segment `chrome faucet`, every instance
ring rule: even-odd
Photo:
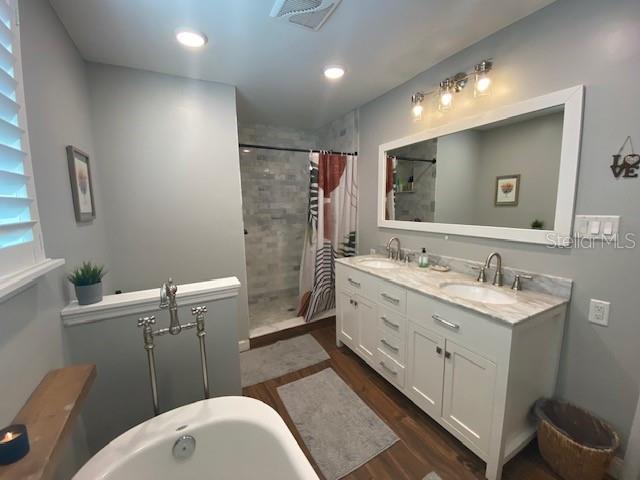
[[[184,331],[196,328],[197,337],[199,341],[204,393],[204,399],[210,398],[205,337],[205,318],[207,314],[207,305],[192,307],[191,311],[196,320],[181,325],[178,318],[178,308],[176,297],[178,288],[170,277],[167,282],[162,285],[160,292],[160,300],[159,309],[169,309],[170,317],[170,324],[168,328],[152,329],[156,322],[155,316],[147,316],[139,318],[137,325],[143,329],[143,335],[144,347],[147,355],[154,413],[157,416],[160,412],[158,397],[157,378],[154,348],[154,338],[168,334],[177,335]]]
[[[160,303],[159,308],[164,309],[169,309],[170,319],[169,333],[172,335],[176,335],[180,333],[182,329],[178,316],[178,307],[176,299],[177,287],[173,282],[172,278],[169,278],[167,282],[163,284],[160,290]]]
[[[484,276],[485,271],[490,268],[491,262],[495,256],[496,260],[496,270],[493,281],[493,286],[502,286],[503,284],[502,260],[501,256],[498,252],[492,252],[487,258],[484,265],[480,270],[478,281],[486,282],[486,278]]]
[[[388,258],[400,261],[401,259],[401,245],[400,241],[398,237],[391,237],[387,243],[387,244],[386,248],[388,252]],[[396,248],[395,255],[393,250],[391,248],[391,244],[395,241],[396,243]]]

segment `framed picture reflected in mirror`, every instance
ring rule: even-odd
[[[517,206],[518,204],[520,185],[520,174],[515,174],[513,175],[496,176],[495,206]]]

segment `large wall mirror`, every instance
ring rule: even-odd
[[[578,86],[514,104],[381,145],[379,163],[379,183],[378,226],[385,227],[484,237],[535,243],[567,243],[571,234],[580,142],[583,95],[583,86]]]

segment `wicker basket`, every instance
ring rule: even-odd
[[[541,399],[535,404],[534,411],[539,420],[538,427],[538,441],[540,452],[553,471],[566,480],[602,480],[619,445],[619,438],[617,434],[610,426],[587,411],[569,403],[546,399]]]

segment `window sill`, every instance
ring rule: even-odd
[[[41,277],[65,264],[65,259],[46,259],[41,262],[0,280],[0,304],[6,301],[32,285]]]

